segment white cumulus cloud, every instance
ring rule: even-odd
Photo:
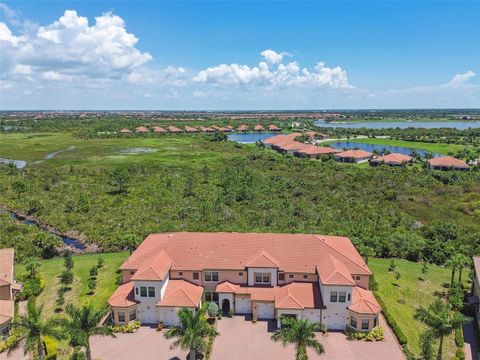
[[[269,49],[262,52],[261,55],[267,60],[259,62],[257,66],[253,66],[236,64],[222,64],[199,71],[193,78],[193,81],[200,83],[210,83],[224,85],[245,85],[250,84],[255,85],[280,86],[294,86],[321,87],[335,89],[350,89],[354,87],[349,84],[346,70],[338,66],[332,68],[328,67],[322,62],[317,63],[312,69],[301,68],[297,61],[282,64],[283,58],[281,54]]]

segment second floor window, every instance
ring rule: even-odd
[[[155,288],[153,287],[148,287],[148,296],[151,297],[155,297]]]
[[[338,295],[337,291],[333,291],[331,292],[330,293],[330,302],[337,302],[338,300]]]
[[[270,284],[270,273],[254,273],[255,283],[260,284]]]
[[[341,302],[346,302],[346,292],[339,292],[339,296],[338,301]]]
[[[193,280],[198,280],[199,278],[199,273],[197,272],[193,272]]]
[[[140,287],[140,296],[143,297],[147,297],[147,287],[142,287],[144,286]]]
[[[281,282],[285,281],[285,274],[283,273],[279,273],[278,276],[278,281],[283,281]]]
[[[214,271],[206,271],[205,274],[205,281],[208,282],[218,282],[219,276],[218,277],[218,272]]]

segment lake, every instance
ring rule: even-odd
[[[470,128],[480,128],[480,121],[417,121],[411,122],[403,121],[395,122],[369,121],[350,123],[328,123],[323,120],[316,120],[313,125],[320,127],[333,128],[366,128],[377,129],[398,128],[402,129],[411,128],[425,128],[429,129],[436,128],[455,128],[460,130],[464,130]]]
[[[414,150],[418,154],[422,156],[427,153],[431,153],[435,156],[439,156],[441,155],[429,152],[429,151],[399,146],[393,146],[377,144],[371,144],[359,142],[351,141],[341,141],[330,144],[329,146],[339,149],[352,149],[357,148],[365,151],[372,152],[376,150],[378,151],[387,150],[393,153],[398,153],[406,155],[410,155]]]
[[[239,133],[229,134],[227,137],[228,140],[233,141],[244,144],[253,143],[257,141],[261,141],[271,137],[279,135],[278,133],[263,133],[259,132],[261,133]]]

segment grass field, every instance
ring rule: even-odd
[[[89,254],[73,256],[74,264],[74,281],[70,290],[65,295],[65,303],[72,303],[78,306],[85,305],[89,303],[93,304],[97,308],[103,308],[107,306],[107,300],[116,288],[116,272],[125,259],[129,256],[127,252],[119,253],[106,253],[101,255],[105,262],[104,267],[98,272],[96,293],[92,295],[88,295],[87,281],[89,276],[89,271],[91,267],[97,264],[99,254]],[[39,304],[44,304],[44,315],[48,317],[54,314],[56,306],[55,302],[59,285],[58,277],[63,269],[63,258],[58,257],[53,259],[41,261],[40,273],[45,281],[45,286],[43,291],[36,302]],[[16,265],[16,273],[21,275],[25,270],[23,265]]]
[[[242,147],[235,147],[235,143],[229,142],[219,144],[213,149],[210,142],[202,135],[164,135],[156,137],[140,137],[93,139],[81,139],[67,133],[43,133],[39,134],[0,134],[0,157],[17,160],[28,160],[28,166],[56,167],[64,165],[70,165],[87,167],[112,166],[127,162],[132,164],[153,162],[170,166],[180,166],[186,164],[190,166],[202,166],[206,163],[214,163],[218,160],[228,157],[231,152],[242,152]],[[72,146],[76,148],[58,154],[51,159],[46,160],[46,156],[50,153],[67,149]],[[132,153],[127,151],[135,148],[146,148],[152,152]]]
[[[366,139],[355,139],[351,141],[364,143],[384,145],[393,146],[398,146],[411,148],[421,150],[425,150],[434,153],[442,154],[446,155],[450,152],[454,153],[465,148],[466,147],[462,145],[452,144],[434,143],[418,142],[399,140],[390,139],[384,138],[370,138]]]
[[[425,281],[420,281],[422,264],[411,262],[404,260],[395,260],[396,268],[402,276],[398,282],[399,286],[395,286],[394,274],[387,271],[391,260],[387,259],[370,259],[369,265],[379,285],[378,292],[379,295],[388,308],[388,310],[395,319],[407,337],[409,349],[416,354],[420,354],[420,336],[425,329],[425,325],[414,319],[415,310],[420,306],[427,306],[434,301],[436,295],[446,293],[448,289],[445,285],[449,285],[451,272],[450,269],[430,264],[428,273],[425,277]],[[454,355],[455,347],[453,336],[445,340],[445,359],[450,359]],[[468,278],[467,273],[463,278]]]

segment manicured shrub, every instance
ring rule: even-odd
[[[140,322],[137,320],[125,325],[116,326],[112,326],[108,327],[114,332],[117,333],[134,333],[140,326]]]
[[[463,332],[462,328],[457,328],[455,331],[455,343],[457,347],[462,348],[463,348],[464,344],[464,339]]]
[[[214,302],[210,302],[208,305],[207,312],[210,318],[215,318],[218,314],[219,313],[219,309],[218,305]]]

